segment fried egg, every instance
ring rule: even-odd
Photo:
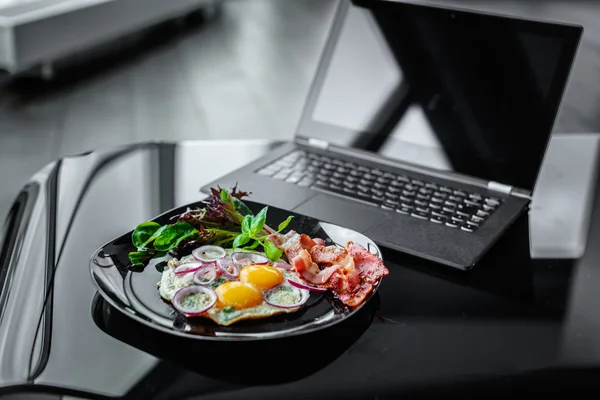
[[[210,285],[215,290],[217,297],[215,305],[199,316],[211,319],[217,324],[226,326],[242,320],[267,318],[276,315],[297,312],[302,306],[285,308],[272,305],[265,300],[265,292],[276,287],[274,291],[269,292],[269,302],[277,304],[295,304],[299,302],[302,295],[298,289],[293,287],[287,283],[287,278],[299,279],[294,271],[290,271],[267,264],[252,264],[242,268],[235,279],[228,279],[222,275],[218,276]],[[180,259],[171,259],[162,274],[161,280],[158,284],[160,296],[167,301],[172,301],[173,297],[178,290],[193,284],[193,272],[180,275],[174,273],[174,269],[181,264],[195,261],[192,256],[187,256]],[[232,249],[227,249],[226,254],[227,259],[231,257]]]

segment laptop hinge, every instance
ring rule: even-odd
[[[502,193],[508,195],[510,195],[513,189],[513,187],[509,185],[507,185],[492,181],[490,181],[487,186],[488,190],[497,192]]]
[[[313,138],[309,138],[307,144],[312,147],[326,150],[329,146],[329,143],[326,141]]]

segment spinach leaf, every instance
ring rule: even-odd
[[[143,222],[137,226],[132,235],[132,242],[136,248],[144,248],[147,242],[151,239],[155,232],[161,228],[161,225],[155,222]]]
[[[244,233],[245,234],[241,234],[236,237],[233,243],[233,248],[235,249],[240,247],[248,243],[250,240],[251,239],[249,235]]]
[[[134,266],[143,266],[148,261],[152,258],[153,258],[156,253],[155,251],[149,250],[140,250],[142,251],[130,252],[129,254],[129,258],[131,262]]]
[[[262,229],[266,221],[266,217],[268,210],[268,206],[265,206],[253,219],[251,225],[251,232],[255,235],[261,232]]]
[[[252,211],[248,208],[246,204],[236,197],[233,197],[233,202],[236,210],[242,215],[247,216],[251,216],[253,215]]]
[[[186,240],[194,238],[199,232],[191,225],[185,222],[176,222],[175,224],[169,225],[162,231],[161,235],[156,238],[154,242],[154,249],[161,251],[169,251],[179,246],[180,243]]]
[[[280,259],[283,254],[284,253],[273,244],[273,243],[269,241],[265,241],[264,243],[263,241],[263,246],[265,253],[266,256],[272,261],[276,261]]]
[[[291,221],[294,217],[295,216],[289,216],[286,220],[279,224],[277,233],[278,232],[280,232],[288,226]]]

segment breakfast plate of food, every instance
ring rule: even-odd
[[[374,296],[382,280],[389,272],[382,260],[380,251],[374,242],[358,232],[311,218],[247,200],[248,194],[235,188],[228,190],[217,188],[206,200],[169,211],[150,221],[142,222],[133,230],[99,248],[91,257],[90,271],[99,293],[107,302],[126,315],[144,324],[175,335],[207,340],[253,340],[283,337],[311,332],[329,327],[351,317]]]

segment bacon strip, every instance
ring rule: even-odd
[[[383,277],[389,274],[389,270],[384,266],[382,261],[362,246],[352,242],[348,242],[345,249],[334,246],[324,246],[325,242],[321,239],[312,239],[306,234],[301,235],[291,230],[287,235],[276,234],[270,235],[267,239],[284,251],[299,276],[306,281],[311,284],[332,290],[343,303],[352,307],[360,305],[373,290],[375,284]]]

